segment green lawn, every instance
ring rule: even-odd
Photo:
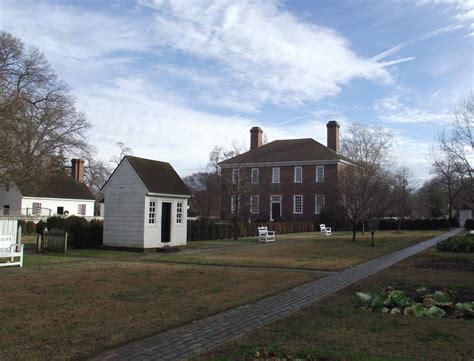
[[[244,240],[240,247],[227,247],[194,254],[179,253],[147,257],[162,262],[172,262],[200,264],[236,265],[293,268],[310,269],[335,271],[341,270],[368,260],[420,242],[431,238],[443,232],[435,231],[405,231],[399,234],[390,231],[376,232],[375,247],[370,247],[370,234],[358,235],[357,242],[351,242],[351,232],[336,232],[330,237],[324,237],[317,233],[303,233],[278,235],[276,243],[260,244],[255,240]],[[219,244],[226,243],[231,244],[235,241],[219,241]]]
[[[87,359],[105,350],[191,322],[242,304],[251,302],[323,276],[319,274],[293,272],[261,271],[233,268],[216,271],[214,267],[133,262],[110,258],[79,258],[71,256],[54,256],[34,255],[25,257],[29,263],[25,268],[5,268],[0,271],[0,282],[2,289],[0,300],[0,360],[46,360]]]
[[[458,293],[458,297],[474,300],[474,254],[461,254],[441,252],[430,249],[336,294],[327,297],[322,301],[282,320],[269,325],[199,358],[203,360],[307,359],[318,360],[472,360],[474,356],[474,320],[417,318],[412,316],[394,315],[373,312],[359,308],[354,292],[359,291],[379,290],[388,286],[409,289],[415,289],[422,285],[432,288],[448,287]]]

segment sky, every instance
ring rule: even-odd
[[[80,111],[84,112],[91,125],[88,136],[100,159],[108,161],[120,152],[117,143],[122,141],[137,156],[170,162],[182,177],[203,169],[208,161],[210,152],[215,145],[229,147],[233,143],[249,148],[249,129],[259,125],[268,140],[311,137],[326,145],[326,122],[336,119],[341,125],[342,135],[354,123],[381,126],[393,132],[393,157],[397,165],[409,167],[417,186],[429,177],[430,153],[438,135],[450,122],[454,108],[474,90],[474,0],[312,0],[264,1],[230,0],[42,1],[0,0],[0,29],[8,32],[42,51],[59,77],[67,83]]]

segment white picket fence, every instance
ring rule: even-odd
[[[12,238],[13,242],[18,243],[15,241],[21,241],[18,237],[18,220],[9,218],[0,218],[0,236],[6,236],[4,235],[12,236]]]

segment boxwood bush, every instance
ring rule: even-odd
[[[441,251],[454,252],[470,253],[474,253],[474,237],[471,235],[464,236],[459,236],[451,237],[443,241],[438,242],[436,248]]]
[[[439,230],[446,229],[450,228],[451,224],[450,220],[442,218],[425,218],[427,219],[417,218],[414,219],[410,218],[405,218],[402,220],[401,229],[404,230]],[[399,225],[398,223],[398,219],[391,218],[381,219],[380,226],[380,230],[398,230]]]
[[[474,219],[468,219],[465,221],[464,228],[467,230],[474,230]]]

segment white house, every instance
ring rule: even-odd
[[[131,156],[125,156],[102,188],[104,196],[104,222],[103,245],[109,247],[141,249],[155,249],[170,246],[186,245],[187,229],[187,208],[190,192],[180,177],[169,163],[140,158]]]
[[[20,215],[35,216],[72,215],[83,216],[93,216],[95,199],[92,193],[84,182],[84,161],[80,159],[72,159],[71,175],[57,175],[50,178],[40,190],[36,191],[32,191],[25,189],[21,189],[14,184],[0,184],[0,215],[9,216],[22,216]]]

